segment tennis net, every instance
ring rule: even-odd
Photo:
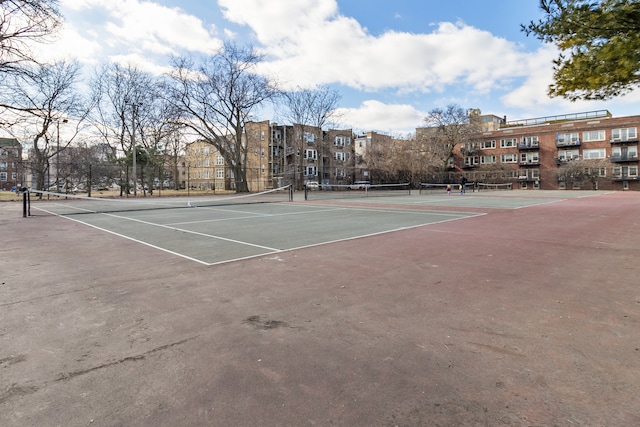
[[[513,188],[513,183],[478,183],[477,182],[476,187],[478,191],[493,191],[512,190]]]
[[[166,209],[209,207],[293,201],[292,186],[286,186],[257,193],[250,193],[232,196],[198,197],[185,197],[143,198],[127,199],[91,197],[35,190],[30,190],[30,207],[58,215],[66,215],[136,211],[144,211]]]
[[[317,190],[305,189],[305,200],[330,199],[351,198],[377,197],[411,195],[411,189],[410,183],[399,183],[397,184],[375,184],[353,185],[323,185]]]

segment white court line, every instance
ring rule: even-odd
[[[229,259],[211,263],[195,258],[161,247],[94,225],[64,215],[60,215],[41,208],[34,208],[44,212],[90,226],[91,227],[147,246],[164,252],[208,266],[213,266],[233,262],[272,255],[276,253],[289,252],[318,246],[360,239],[370,237],[437,224],[438,224],[486,215],[486,213],[475,213],[453,212],[448,215],[454,214],[463,215],[456,218],[445,219],[438,221],[403,227],[328,241],[306,245],[285,249],[272,248],[268,247],[206,234],[154,223],[113,214],[102,213],[102,215],[138,222],[171,230],[178,231],[231,242],[243,245],[251,246],[267,250],[269,252],[243,257]],[[387,212],[426,213],[428,212],[417,212],[409,210],[396,210],[390,209],[341,207],[329,209],[330,211],[347,210],[380,211]],[[442,211],[433,211],[432,214],[443,215],[447,215]],[[297,214],[308,214],[309,212],[294,213]]]

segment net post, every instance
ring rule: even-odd
[[[307,201],[308,199],[308,189],[305,183],[304,190],[304,200]]]
[[[23,196],[23,218],[26,217],[27,217],[27,194],[24,190],[24,188],[21,189]]]
[[[289,201],[293,201],[293,185],[289,184]]]

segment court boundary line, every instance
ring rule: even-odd
[[[36,207],[35,209],[45,212],[57,217],[61,217],[108,233],[161,251],[181,258],[196,262],[202,265],[209,266],[213,266],[287,252],[291,252],[323,245],[331,244],[360,239],[442,223],[477,217],[487,215],[486,212],[479,213],[475,212],[451,212],[463,215],[463,216],[398,228],[327,241],[284,249],[278,249],[225,238],[163,225],[141,220],[108,213],[98,213],[98,215],[103,215],[121,219],[144,223],[148,225],[155,226],[170,230],[194,234],[215,239],[217,239],[268,250],[264,253],[235,258],[214,262],[208,262],[165,248],[113,231],[73,218],[68,215],[61,215]],[[363,208],[347,207],[342,207],[339,209],[329,209],[332,210],[342,210],[346,209],[376,211],[397,212],[402,210],[394,209]],[[447,215],[443,211],[423,212],[407,210],[405,208],[404,212],[411,213],[430,213],[438,215]],[[303,214],[306,212],[301,212],[298,214]]]

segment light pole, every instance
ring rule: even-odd
[[[57,139],[56,162],[56,192],[61,192],[60,187],[59,175],[60,167],[59,159],[60,147],[60,120],[59,117],[56,121],[57,133]],[[61,121],[64,123],[68,123],[68,118],[67,120],[66,118]]]

